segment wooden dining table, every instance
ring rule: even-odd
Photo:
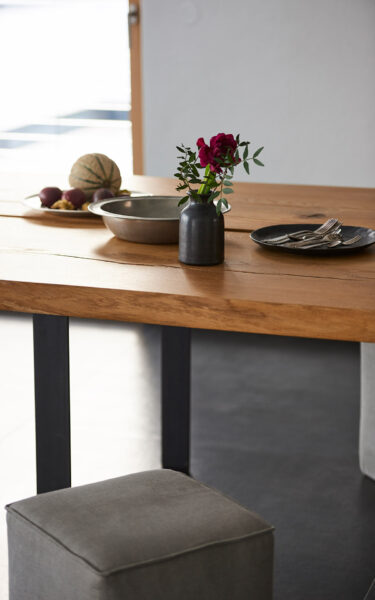
[[[330,217],[337,217],[345,224],[375,228],[375,189],[247,183],[236,183],[231,197],[232,209],[225,217],[225,261],[221,265],[206,267],[189,266],[178,263],[178,245],[145,245],[118,240],[95,216],[82,217],[42,214],[28,209],[14,196],[3,192],[0,197],[0,310],[33,314],[35,379],[37,490],[43,492],[70,486],[69,317],[158,324],[162,326],[161,367],[162,379],[162,466],[189,473],[190,405],[190,348],[191,330],[195,328],[375,343],[375,245],[359,253],[342,256],[305,256],[272,251],[257,246],[249,237],[249,232],[262,226],[287,223],[321,223]],[[174,179],[134,176],[127,181],[128,188],[161,195],[176,195]]]

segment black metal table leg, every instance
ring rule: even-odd
[[[162,326],[162,347],[161,351],[162,363],[162,466],[189,474],[190,432],[190,364],[191,330],[187,328]]]
[[[69,317],[42,315],[34,315],[33,320],[34,348],[35,400],[36,444],[37,480],[37,493],[43,493],[71,486],[70,429],[70,397],[69,374]]]

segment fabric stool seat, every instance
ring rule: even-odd
[[[134,474],[93,484],[42,494],[7,506],[10,600],[272,600],[273,528],[258,516],[216,491],[183,474],[168,470],[158,470]]]

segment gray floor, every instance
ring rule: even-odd
[[[356,344],[218,333],[200,332],[195,335],[194,353],[193,420],[193,472],[195,476],[219,488],[260,513],[276,527],[276,559],[275,600],[362,600],[375,574],[375,483],[360,476],[357,455],[359,406],[359,348]]]
[[[362,600],[374,577],[375,517],[375,483],[360,476],[357,463],[359,400],[359,346],[354,344],[199,331],[193,335],[192,452],[192,471],[194,476],[218,488],[260,513],[276,527],[275,600]],[[71,326],[73,484],[89,482],[133,471],[156,467],[159,463],[160,432],[159,417],[159,327],[86,322],[73,320]],[[33,493],[33,480],[31,323],[29,318],[3,315],[0,320],[2,382],[5,393],[2,397],[3,416],[0,434],[1,500],[10,501]],[[5,569],[5,531],[1,529],[0,565]],[[23,376],[17,378],[21,364]]]

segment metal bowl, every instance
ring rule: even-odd
[[[105,225],[117,237],[128,241],[151,244],[169,244],[178,243],[179,233],[179,217],[184,205],[178,207],[179,197],[169,196],[141,196],[139,197],[117,198],[107,199],[90,204],[89,209],[92,213],[102,216]]]
[[[118,238],[134,242],[153,244],[178,243],[179,217],[182,207],[178,207],[179,197],[161,196],[144,196],[135,198],[112,198],[90,204],[88,209],[93,213],[102,217],[107,228]]]

